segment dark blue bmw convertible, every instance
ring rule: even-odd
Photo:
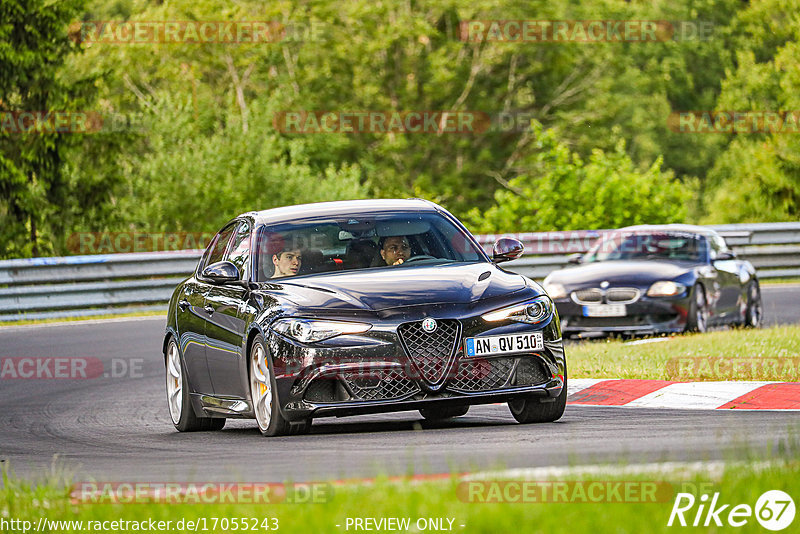
[[[626,334],[647,334],[692,331],[702,332],[714,325],[734,325],[757,327],[761,324],[763,312],[759,282],[754,267],[749,261],[737,258],[718,233],[706,227],[672,224],[666,225],[633,226],[609,232],[597,240],[586,254],[573,256],[572,261],[575,265],[552,273],[542,283],[560,312],[564,333],[583,335],[615,333]]]

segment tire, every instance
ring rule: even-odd
[[[554,400],[537,397],[529,397],[517,399],[508,402],[509,409],[517,422],[525,424],[534,423],[554,422],[562,417],[565,410],[568,393],[567,388],[567,371],[565,367],[564,372],[564,382],[562,390],[558,397]]]
[[[310,419],[297,422],[290,422],[285,419],[280,411],[276,383],[270,359],[264,341],[263,337],[260,333],[254,339],[249,350],[249,373],[250,393],[254,414],[259,429],[263,436],[273,437],[285,435],[307,433],[310,429],[311,423]]]
[[[418,410],[424,419],[432,421],[448,419],[465,415],[469,411],[469,406],[450,406],[446,407],[437,407],[425,408]]]
[[[702,285],[696,284],[692,291],[692,296],[685,328],[685,332],[697,332],[702,333],[707,331],[708,311],[708,306],[705,292]]]
[[[748,287],[748,297],[744,325],[747,328],[757,328],[761,325],[763,318],[763,304],[760,291],[760,286],[757,280],[754,280]]]
[[[219,418],[197,417],[192,407],[189,395],[189,386],[183,363],[177,343],[174,337],[169,340],[166,357],[166,388],[168,407],[172,423],[179,432],[206,431],[222,430],[226,422],[226,418]]]

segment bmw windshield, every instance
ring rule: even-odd
[[[686,232],[672,232],[661,231],[657,232],[615,232],[599,239],[586,254],[583,259],[584,263],[620,260],[662,260],[700,262],[705,254],[705,240],[703,236]]]

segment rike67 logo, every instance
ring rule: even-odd
[[[770,490],[760,495],[753,508],[748,504],[738,504],[734,506],[720,501],[720,492],[715,492],[709,501],[709,494],[702,494],[698,500],[692,493],[677,493],[667,526],[702,526],[707,527],[712,525],[721,526],[741,527],[745,525],[755,516],[756,521],[764,528],[773,531],[783,530],[793,523],[796,511],[793,499],[785,492],[778,490]]]

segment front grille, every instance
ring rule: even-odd
[[[463,358],[458,363],[458,367],[455,376],[449,383],[449,387],[454,390],[471,392],[492,390],[501,388],[508,383],[516,358],[473,359]]]
[[[435,331],[428,333],[423,330],[421,321],[401,324],[398,328],[398,334],[406,353],[423,379],[429,383],[435,384],[441,381],[445,374],[458,346],[461,327],[457,320],[439,320]]]
[[[598,288],[583,289],[572,292],[573,301],[579,304],[596,304],[604,302],[615,303],[632,303],[638,300],[640,293],[638,288],[611,288],[605,291]]]
[[[538,385],[548,381],[552,377],[544,368],[543,364],[536,358],[526,357],[528,358],[521,358],[517,367],[514,385]]]
[[[607,291],[606,297],[608,302],[621,303],[632,303],[639,299],[640,293],[639,289],[635,288],[612,288]]]
[[[402,398],[419,391],[418,385],[395,370],[376,370],[348,373],[344,373],[342,377],[354,397],[359,400],[373,400]]]
[[[601,303],[602,299],[602,294],[601,290],[596,288],[588,289],[577,290],[572,293],[574,301],[579,304]]]

